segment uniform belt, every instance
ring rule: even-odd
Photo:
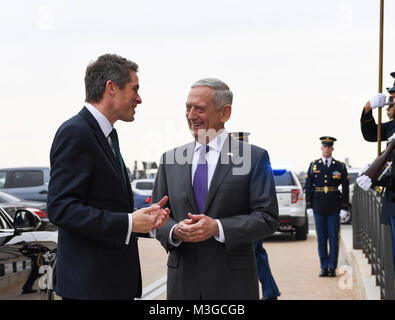
[[[327,193],[328,192],[332,192],[339,191],[337,187],[330,187],[324,186],[326,187],[315,187],[314,191],[317,192],[323,192]]]

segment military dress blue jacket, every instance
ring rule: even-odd
[[[393,182],[389,183],[389,186],[387,182],[384,185],[386,186],[385,193],[383,199],[382,222],[388,225],[390,217],[395,217],[395,186]],[[377,142],[377,125],[374,118],[371,110],[365,114],[363,109],[360,121],[361,125],[361,131],[363,136],[366,141],[373,142]],[[395,132],[395,121],[391,120],[387,122],[381,124],[381,137],[382,141],[388,140]],[[392,180],[395,181],[395,171],[392,167]],[[395,162],[394,151],[391,156],[390,161]],[[375,184],[378,185],[383,185],[380,181]]]
[[[345,164],[332,158],[332,161],[329,167],[324,164],[321,158],[311,162],[307,172],[306,182],[305,186],[306,190],[306,209],[312,208],[315,214],[316,213],[328,215],[335,214],[339,214],[341,209],[349,210],[349,176]],[[338,187],[342,184],[342,191],[340,191]]]

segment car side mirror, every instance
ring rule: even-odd
[[[30,232],[37,230],[39,228],[41,224],[41,220],[39,216],[33,212],[29,210],[25,209],[19,209],[18,211],[17,209],[14,219],[14,225],[15,233]]]

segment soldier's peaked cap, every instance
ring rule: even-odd
[[[394,83],[392,87],[391,88],[387,88],[388,93],[394,93],[395,91],[395,80]],[[390,74],[394,79],[395,77],[395,72],[393,72]]]
[[[332,146],[333,146],[334,142],[338,139],[328,136],[322,136],[324,137],[320,137],[321,142],[323,145]]]

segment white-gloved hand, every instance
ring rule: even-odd
[[[340,213],[340,217],[343,218],[345,218],[347,215],[348,213],[349,212],[343,209],[341,209]]]
[[[307,215],[309,216],[313,216],[314,214],[314,212],[312,208],[308,208],[307,211]]]
[[[387,139],[387,140],[389,143],[393,141],[394,139],[395,141],[395,132],[392,136]]]
[[[377,93],[375,96],[370,99],[370,104],[372,109],[374,109],[378,107],[383,107],[385,105],[386,99],[386,95],[381,93]]]
[[[362,189],[366,191],[369,190],[372,184],[372,180],[367,176],[366,175],[362,175],[356,179],[358,186],[362,188]]]

